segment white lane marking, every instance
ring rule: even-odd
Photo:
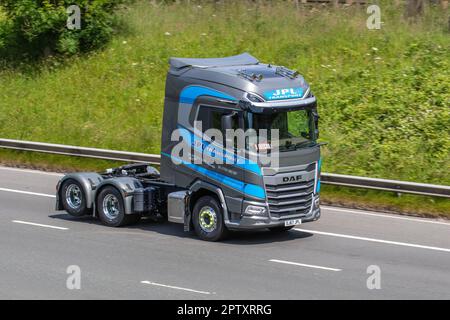
[[[273,262],[285,264],[293,265],[297,266],[306,267],[312,268],[325,270],[330,271],[336,271],[334,272],[342,271],[342,269],[341,269],[326,267],[315,265],[306,264],[294,262],[281,260],[273,259],[268,260],[271,262]]]
[[[53,198],[57,198],[55,197],[57,196],[48,194],[40,193],[31,192],[27,191],[19,190],[4,188],[0,188],[0,191],[10,192],[24,194],[38,196],[48,197]]]
[[[402,246],[418,248],[439,251],[446,252],[450,252],[450,249],[446,248],[436,247],[416,244],[401,242],[386,240],[372,238],[364,237],[349,235],[333,233],[320,231],[311,230],[295,228],[294,230],[297,231],[329,236],[358,240],[388,244]]]
[[[52,229],[65,230],[69,230],[68,228],[55,226],[42,224],[37,223],[29,222],[18,220],[12,220],[13,223],[15,223],[29,225],[41,227],[52,228]]]
[[[157,286],[169,288],[173,289],[186,291],[203,294],[209,295],[210,294],[216,294],[210,292],[202,291],[186,288],[174,286],[161,284],[153,282],[147,281],[141,281],[142,284],[145,284]]]
[[[387,218],[403,220],[415,222],[429,223],[433,224],[437,224],[450,226],[450,223],[438,221],[434,220],[430,218],[429,219],[423,218],[424,219],[418,218],[414,218],[408,217],[392,214],[387,214],[375,213],[367,211],[357,210],[352,210],[343,208],[339,208],[327,206],[321,206],[323,209],[333,211],[345,213],[356,214],[358,214],[370,216]]]
[[[41,174],[45,175],[58,176],[62,176],[65,174],[62,174],[54,172],[38,171],[40,170],[25,169],[9,167],[6,167],[0,166],[0,170],[11,171],[21,172],[28,173]]]

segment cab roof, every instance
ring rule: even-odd
[[[227,57],[219,58],[170,58],[170,63],[171,69],[176,69],[178,70],[189,67],[201,68],[222,67],[238,66],[251,65],[255,65],[259,63],[258,59],[247,53],[244,53],[239,55]]]
[[[309,85],[301,75],[296,71],[288,69],[282,66],[260,63],[259,60],[247,53],[234,56],[221,58],[207,58],[203,59],[189,58],[170,58],[170,66],[169,75],[173,76],[172,83],[179,83],[179,85],[185,87],[191,85],[201,85],[221,91],[226,91],[238,100],[242,98],[244,93],[253,93],[257,94],[265,99],[272,99],[279,90],[290,92],[292,91],[304,93],[306,95],[309,90]],[[291,98],[298,98],[300,94],[296,94]],[[176,88],[167,88],[171,90]]]

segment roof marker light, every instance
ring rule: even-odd
[[[263,75],[261,74],[256,74],[248,71],[244,69],[240,69],[239,71],[238,69],[238,75],[239,75],[251,81],[260,81],[263,79]]]

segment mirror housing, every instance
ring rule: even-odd
[[[221,117],[221,123],[222,129],[224,132],[225,133],[227,129],[233,129],[233,117],[234,117],[236,113],[234,112],[232,113],[226,114]]]
[[[221,123],[222,129],[224,136],[224,146],[233,145],[234,145],[234,141],[231,140],[233,139],[228,139],[226,135],[226,130],[231,129],[233,129],[233,117],[235,117],[237,113],[235,112],[231,112],[233,113],[225,114],[221,117]]]
[[[312,114],[314,123],[315,131],[315,138],[318,139],[319,137],[319,119],[320,117],[318,113],[317,108],[313,108],[315,109],[312,109]]]

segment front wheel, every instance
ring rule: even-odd
[[[218,241],[222,239],[227,235],[228,231],[224,223],[223,213],[219,203],[214,197],[210,196],[205,196],[200,198],[199,198],[195,204],[193,211],[193,223],[196,233],[200,239],[208,241]]]
[[[136,214],[125,214],[125,210],[123,198],[120,192],[116,188],[111,186],[106,186],[108,187],[103,188],[97,198],[97,211],[100,219],[105,225],[113,227],[117,227],[125,225],[136,222],[140,219],[140,216]]]

